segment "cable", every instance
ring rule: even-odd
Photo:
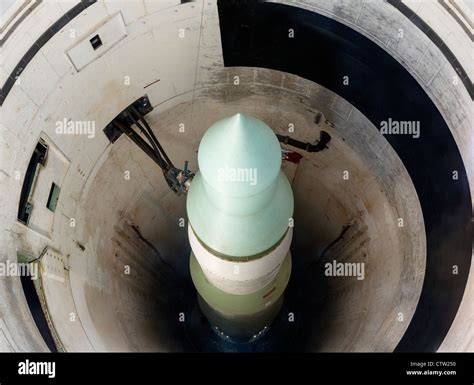
[[[168,168],[166,164],[164,159],[163,159],[159,150],[155,142],[151,136],[143,126],[137,121],[133,115],[133,113],[128,113],[128,115],[132,118],[133,122],[140,130],[145,136],[148,140],[155,151],[156,155],[161,161],[160,164],[163,164],[159,166],[163,169],[167,169]]]
[[[164,158],[169,166],[174,168],[174,166],[172,162],[169,158],[159,142],[153,132],[151,128],[141,114],[137,111],[133,105],[132,104],[131,109],[132,111],[137,114],[137,115],[148,131],[148,132],[153,139],[156,145],[159,149],[160,153]]]

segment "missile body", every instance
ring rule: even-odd
[[[187,211],[189,220],[188,233],[191,246],[190,269],[193,282],[197,290],[200,307],[210,323],[221,335],[238,340],[252,339],[268,329],[281,308],[283,297],[291,272],[291,255],[289,250],[292,238],[292,228],[289,224],[294,205],[291,187],[286,177],[281,170],[281,150],[277,137],[267,125],[257,119],[241,114],[218,121],[210,127],[202,138],[198,152],[199,171],[192,181],[187,198]]]

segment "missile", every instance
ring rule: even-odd
[[[272,129],[259,120],[240,113],[216,122],[207,130],[200,143],[198,151],[199,170],[192,181],[187,196],[188,234],[191,247],[190,264],[191,277],[198,293],[199,306],[212,327],[221,335],[236,341],[250,340],[268,330],[282,305],[284,293],[291,274],[291,258],[290,247],[294,228],[290,224],[294,207],[293,193],[289,181],[281,170],[282,158],[280,144]]]

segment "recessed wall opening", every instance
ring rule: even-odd
[[[25,176],[21,192],[18,213],[18,220],[27,225],[33,206],[30,200],[34,187],[36,181],[39,173],[40,167],[44,165],[46,161],[48,148],[47,144],[42,140],[40,139],[33,153],[28,166]]]
[[[58,352],[54,339],[50,329],[44,312],[32,277],[28,275],[21,275],[20,278],[24,294],[33,319],[45,343],[51,352]],[[32,263],[36,263],[34,257],[22,252],[17,252],[17,259],[19,263],[29,263],[31,267]]]
[[[90,39],[90,42],[94,50],[95,50],[102,46],[102,42],[99,36],[100,35],[96,35]]]
[[[57,203],[59,198],[60,189],[58,185],[57,185],[53,182],[51,186],[51,187],[47,203],[46,205],[49,210],[53,212],[56,210]]]

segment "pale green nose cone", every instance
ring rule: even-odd
[[[242,114],[238,114],[218,121],[207,130],[199,146],[198,159],[200,171],[193,179],[187,198],[187,210],[190,223],[197,237],[208,247],[219,254],[238,257],[253,256],[271,248],[282,238],[288,228],[288,224],[293,212],[293,196],[291,187],[286,177],[281,171],[281,149],[277,138],[273,131],[261,121]]]
[[[240,113],[218,121],[208,129],[201,141],[198,153],[199,170],[206,182],[224,196],[235,196],[242,197],[254,195],[262,191],[275,181],[281,167],[281,149],[277,138],[273,131],[263,122]],[[233,182],[231,173],[231,169],[240,170],[242,178]],[[251,180],[253,170],[257,171],[256,180]],[[249,180],[245,180],[246,172]]]

